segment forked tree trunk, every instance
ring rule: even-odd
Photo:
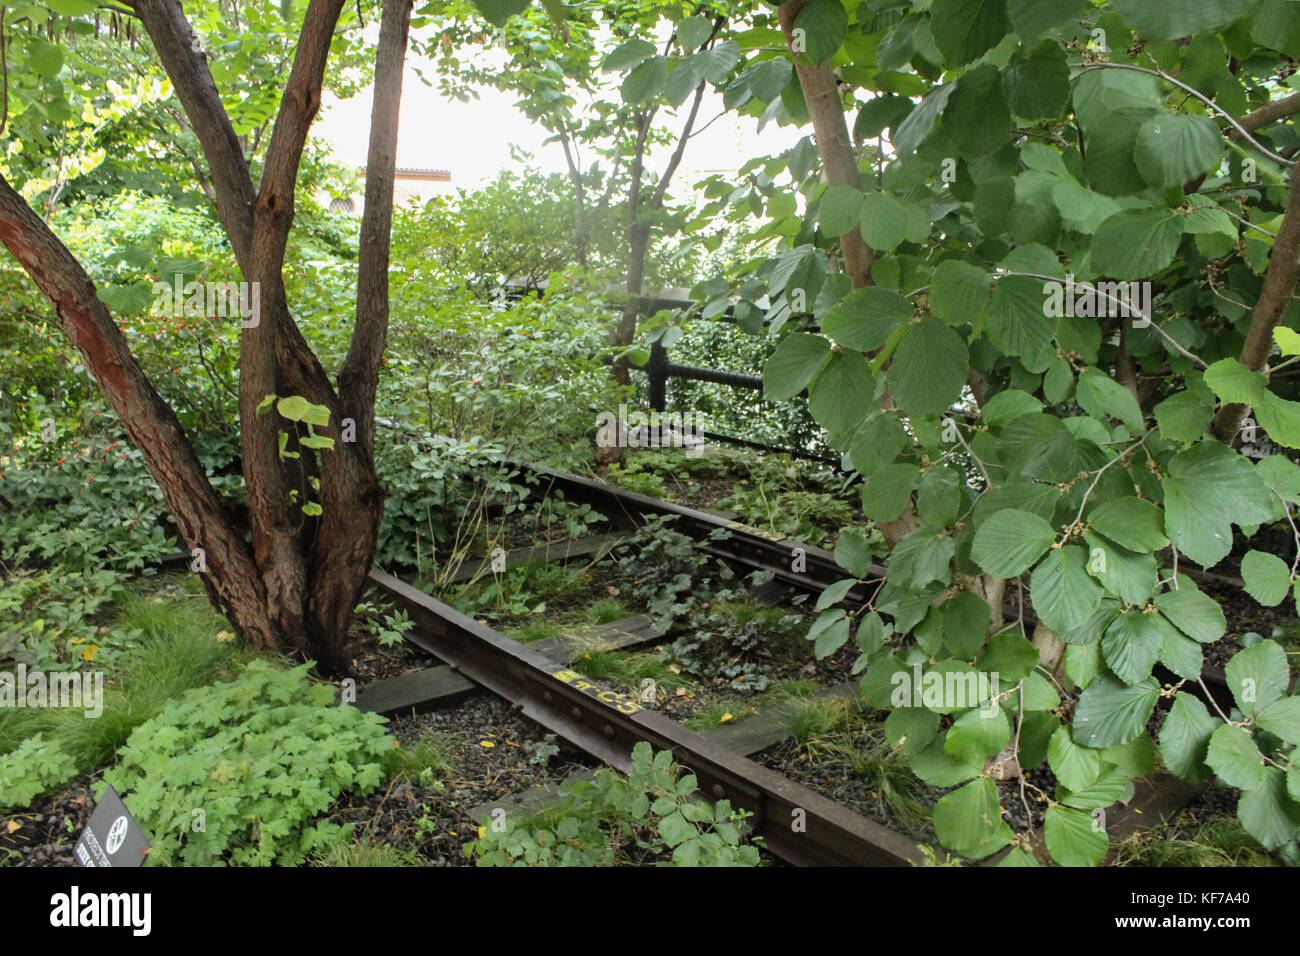
[[[131,4],[151,38],[208,160],[217,210],[245,280],[259,283],[261,312],[256,323],[242,330],[240,372],[241,450],[252,542],[220,504],[176,417],[151,386],[81,266],[7,182],[0,178],[0,238],[53,304],[61,326],[82,355],[157,482],[186,547],[203,551],[203,583],[211,600],[254,647],[314,657],[326,672],[340,672],[350,660],[347,637],[375,548],[384,499],[373,468],[374,404],[388,321],[387,280],[398,108],[412,0],[384,0],[377,57],[365,210],[362,223],[356,322],[336,393],[289,312],[282,272],[294,207],[294,185],[308,130],[319,106],[326,61],[343,0],[310,0],[265,162],[260,189],[255,190],[238,141],[180,4],[174,0],[135,0]],[[289,424],[272,412],[258,416],[256,408],[267,394],[298,395],[329,410],[331,424],[320,432],[334,439],[334,449],[317,452],[298,446]],[[279,430],[290,431],[290,447],[302,457],[282,461],[278,443]],[[322,506],[319,518],[304,514],[300,503],[310,498]],[[356,440],[344,441],[343,426],[350,421]]]

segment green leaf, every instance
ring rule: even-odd
[[[1011,726],[1006,714],[1001,708],[995,708],[990,716],[986,716],[982,707],[970,710],[955,720],[949,730],[944,743],[945,751],[960,762],[974,764],[998,753],[1006,746],[1011,737]]]
[[[959,325],[974,321],[984,312],[989,300],[990,275],[980,268],[960,260],[946,260],[938,265],[933,273],[929,294],[929,306],[932,313],[952,325]]]
[[[828,311],[821,324],[821,330],[843,346],[865,352],[872,352],[884,345],[889,336],[897,327],[911,318],[915,311],[911,303],[897,292],[876,286],[867,286],[853,291]]]
[[[1273,337],[1275,342],[1280,348],[1282,355],[1287,356],[1300,354],[1300,333],[1284,326],[1276,326],[1273,331]]]
[[[995,783],[988,779],[978,779],[942,797],[934,807],[933,818],[935,831],[944,846],[963,854],[980,858],[1011,842],[1012,832],[1002,819]]]
[[[995,67],[986,65],[966,73],[958,82],[944,112],[944,128],[962,155],[971,158],[984,157],[995,152],[1007,143],[1011,135],[1012,120],[1005,101],[999,72]]]
[[[62,49],[58,46],[43,39],[38,36],[27,39],[27,56],[29,65],[34,71],[43,76],[52,77],[58,74],[62,68],[64,59]]]
[[[1264,377],[1259,373],[1253,372],[1235,358],[1224,358],[1210,365],[1204,372],[1204,381],[1224,402],[1237,402],[1250,405],[1258,403],[1266,392]]]
[[[1099,273],[1106,275],[1121,275],[1133,280],[1152,276],[1170,265],[1176,255],[1182,235],[1182,218],[1164,207],[1121,210],[1101,224],[1092,242],[1092,267]]]
[[[1092,508],[1087,515],[1087,524],[1094,530],[1128,550],[1140,553],[1149,553],[1165,547],[1169,542],[1163,530],[1163,515],[1158,507],[1133,495],[1112,499]]]
[[[1242,794],[1238,806],[1237,816],[1244,828],[1267,849],[1276,850],[1293,839],[1300,824],[1300,806],[1289,796],[1284,774],[1276,768],[1266,767],[1263,785]]]
[[[805,47],[803,51],[816,66],[832,58],[843,44],[848,24],[848,15],[840,0],[808,0],[799,11],[794,22],[794,28],[804,30]]]
[[[680,811],[675,811],[659,821],[657,828],[660,836],[669,847],[674,847],[699,834],[697,828],[686,820]]]
[[[993,396],[982,406],[981,415],[987,425],[995,428],[1006,424],[1023,415],[1040,413],[1043,407],[1041,402],[1028,393],[1017,389],[1008,389]]]
[[[1011,112],[1027,119],[1051,119],[1062,115],[1068,106],[1070,98],[1069,70],[1064,49],[1053,40],[1045,40],[1031,51],[1017,58],[1001,73],[1001,80]]]
[[[1270,520],[1275,513],[1271,493],[1247,459],[1218,443],[1206,440],[1170,458],[1164,479],[1166,532],[1174,545],[1203,567],[1212,567],[1230,552],[1232,541],[1232,523],[1248,525]]]
[[[256,414],[260,416],[268,411],[270,407],[276,398],[276,394],[272,393],[266,396],[258,405],[256,409]]]
[[[832,623],[817,635],[814,645],[814,652],[816,660],[821,660],[836,652],[848,641],[850,634],[849,620],[842,617]]]
[[[1071,790],[1082,790],[1094,782],[1100,776],[1101,760],[1099,751],[1092,748],[1082,747],[1074,743],[1069,726],[1062,725],[1053,734],[1048,747],[1048,764],[1060,783]]]
[[[764,397],[773,401],[783,401],[795,397],[811,382],[826,362],[831,352],[830,343],[823,337],[806,333],[792,333],[780,341],[763,369]]]
[[[733,40],[727,40],[706,50],[702,50],[691,57],[690,62],[696,73],[716,86],[722,85],[740,60],[741,53],[738,43]]]
[[[1229,785],[1245,790],[1255,789],[1265,783],[1265,766],[1257,746],[1244,729],[1223,723],[1211,736],[1207,751],[1206,761],[1221,781]]]
[[[1186,680],[1198,680],[1204,667],[1204,659],[1200,646],[1191,639],[1185,636],[1159,615],[1153,617],[1158,623],[1163,633],[1163,639],[1160,651],[1160,661],[1173,673]]]
[[[1108,767],[1098,780],[1082,791],[1076,793],[1063,790],[1058,794],[1061,802],[1075,809],[1086,811],[1110,806],[1118,802],[1126,802],[1132,799],[1134,789],[1130,774],[1121,767]],[[1138,740],[1145,739],[1139,736]]]
[[[1261,709],[1255,719],[1259,727],[1279,737],[1286,742],[1293,745],[1300,744],[1300,697],[1292,696],[1279,699]]]
[[[1099,675],[1091,681],[1081,695],[1075,712],[1074,739],[1086,747],[1103,748],[1128,742],[1142,732],[1159,696],[1160,686],[1154,678],[1149,677],[1137,684],[1127,685],[1108,675]]]
[[[1170,40],[1216,30],[1225,27],[1246,13],[1252,5],[1251,0],[1173,0],[1169,2],[1153,3],[1148,0],[1115,0],[1113,5],[1129,25],[1150,41]]]
[[[1101,588],[1086,571],[1086,552],[1080,546],[1070,545],[1063,548],[1051,550],[1031,575],[1031,596],[1040,620],[1052,631],[1059,633],[1077,626],[1087,620],[1098,608],[1102,594]]]
[[[1094,828],[1092,816],[1086,812],[1061,806],[1052,806],[1046,811],[1044,821],[1044,833],[1047,846],[1054,861],[1063,866],[1088,867],[1096,866],[1105,858],[1109,845],[1107,834]]]
[[[1051,525],[1038,515],[1018,509],[1005,509],[995,513],[981,524],[975,534],[971,548],[972,559],[987,573],[1003,578],[1014,578],[1029,568],[1055,542],[1055,533]]]
[[[1274,555],[1256,550],[1250,550],[1243,558],[1241,564],[1241,574],[1245,584],[1245,590],[1262,605],[1275,606],[1285,599],[1292,586],[1291,568],[1281,559]]]
[[[788,59],[767,60],[754,66],[749,74],[749,87],[754,96],[765,103],[769,103],[777,99],[788,84],[794,68]]]
[[[335,445],[334,438],[312,434],[299,438],[299,444],[304,447],[318,450],[323,449],[333,449]]]
[[[293,395],[278,400],[276,404],[277,411],[283,418],[293,421],[304,421],[310,412],[311,404],[303,396]]]
[[[1216,124],[1206,117],[1179,113],[1165,113],[1146,120],[1139,129],[1135,149],[1135,160],[1141,175],[1156,188],[1180,188],[1186,182],[1217,167],[1223,153],[1223,139]]]
[[[309,516],[318,516],[324,513],[320,503],[308,501],[302,505],[302,511]]]
[[[919,468],[915,464],[899,463],[886,466],[878,470],[867,480],[862,493],[863,508],[866,515],[876,522],[887,522],[896,519],[909,504],[911,493],[917,486],[920,474]]]
[[[531,0],[474,0],[475,5],[489,22],[498,27],[504,26],[511,17],[521,13],[529,7]]]
[[[898,155],[903,158],[915,151],[930,135],[938,118],[955,88],[956,83],[948,83],[930,90],[893,133],[893,144]]]
[[[691,50],[698,48],[712,35],[713,25],[709,17],[699,16],[689,16],[678,22],[676,30],[678,41],[684,49]]]
[[[864,239],[869,246],[880,252],[891,252],[904,241],[922,242],[930,235],[931,223],[926,211],[911,203],[905,203],[883,192],[874,191],[865,194],[861,214],[861,225]]]
[[[1239,709],[1248,717],[1252,717],[1285,694],[1290,678],[1285,651],[1273,640],[1264,640],[1235,654],[1225,667],[1226,682],[1236,701]]]
[[[863,408],[872,402],[875,390],[874,377],[865,359],[856,351],[835,351],[809,387],[809,411],[820,425],[833,434],[847,431],[861,420]]]
[[[858,579],[865,579],[870,575],[874,555],[867,536],[862,530],[849,528],[842,531],[837,540],[833,556],[836,563]]]
[[[1140,434],[1144,429],[1143,416],[1136,399],[1129,389],[1096,368],[1088,367],[1079,375],[1076,390],[1076,399],[1085,412],[1103,422],[1107,416],[1117,418],[1134,434]]]
[[[918,513],[924,522],[935,528],[944,528],[956,522],[961,499],[960,488],[961,479],[957,472],[951,467],[941,465],[930,469],[921,481],[917,498]]]
[[[905,580],[911,588],[918,590],[933,581],[939,580],[946,584],[950,578],[949,564],[955,552],[955,541],[950,537],[937,535],[933,529],[924,526],[913,531],[900,540],[891,553],[889,565],[890,573],[898,580]]]
[[[624,102],[630,104],[644,103],[655,98],[663,89],[667,74],[667,61],[665,57],[655,56],[641,63],[628,74],[620,86],[620,93]]]
[[[981,56],[1001,42],[1009,27],[1005,0],[935,0],[931,8],[930,31],[946,65],[951,68],[961,67]]]
[[[654,44],[639,38],[633,38],[622,43],[606,56],[602,64],[602,69],[609,71],[622,72],[640,64],[655,54],[656,48]]]
[[[1041,355],[1050,345],[1056,331],[1057,319],[1046,315],[1044,281],[1022,276],[1009,276],[998,279],[989,308],[989,318],[985,333],[994,346],[1009,356],[1032,358]]]
[[[874,97],[862,106],[854,124],[853,133],[854,139],[871,139],[879,137],[885,128],[893,129],[912,112],[913,104],[905,97],[889,94],[882,94]]]
[[[1088,7],[1087,0],[1008,0],[1008,11],[1013,28],[1026,45],[1045,32],[1081,15]]]
[[[1152,668],[1159,658],[1164,636],[1154,616],[1136,610],[1118,614],[1104,633],[1101,644],[1103,656],[1113,673],[1127,684],[1135,684],[1149,676]]]
[[[847,578],[830,585],[819,595],[815,605],[817,610],[824,610],[841,601],[858,582],[858,578]]]
[[[839,236],[852,231],[858,226],[865,196],[861,189],[847,185],[835,185],[829,187],[822,195],[819,205],[819,217],[823,229],[828,235]]]
[[[1169,440],[1189,443],[1199,440],[1205,433],[1213,416],[1214,404],[1209,396],[1199,392],[1183,391],[1174,394],[1156,405],[1154,413],[1162,437]]]
[[[941,720],[940,715],[924,708],[905,707],[893,710],[886,719],[884,729],[891,747],[901,748],[904,754],[911,756],[919,753],[931,744],[936,738]]]
[[[973,592],[961,591],[940,606],[944,645],[958,658],[968,660],[975,656],[983,645],[991,620],[991,611],[987,602]]]
[[[967,764],[955,759],[944,750],[943,740],[937,740],[911,758],[911,767],[916,776],[929,785],[937,787],[951,787],[970,779],[980,773],[982,768],[981,764]]]
[[[1161,758],[1168,770],[1185,781],[1196,782],[1207,778],[1210,774],[1205,765],[1206,753],[1211,736],[1223,722],[1209,714],[1204,704],[1190,693],[1180,692],[1175,695],[1173,704],[1159,732],[1159,747]]]
[[[969,356],[966,344],[953,329],[931,316],[926,316],[906,329],[891,362],[888,377],[890,390],[899,407],[911,416],[932,417],[941,415],[959,398],[968,376]]]
[[[1200,643],[1210,643],[1218,640],[1226,631],[1226,620],[1218,602],[1201,592],[1188,582],[1182,580],[1180,589],[1167,591],[1157,597],[1155,603],[1165,617],[1178,629]]]

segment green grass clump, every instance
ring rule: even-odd
[[[1228,815],[1215,815],[1199,822],[1185,823],[1175,820],[1163,823],[1153,829],[1135,832],[1114,847],[1114,864],[1120,866],[1161,867],[1276,867],[1280,864],[1247,833],[1236,818]]]

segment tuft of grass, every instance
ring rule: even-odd
[[[908,761],[900,749],[892,748],[887,741],[864,733],[853,737],[847,734],[830,744],[829,751],[847,764],[854,775],[868,782],[879,811],[884,811],[904,824],[917,825],[930,819],[933,811],[922,782],[913,774]]]
[[[400,775],[421,783],[447,779],[455,769],[452,744],[446,738],[431,732],[406,745],[393,748],[386,768],[390,776]]]
[[[1135,832],[1114,847],[1114,865],[1121,866],[1162,867],[1278,867],[1278,861],[1244,830],[1236,818],[1228,815],[1216,815],[1204,820],[1188,824],[1175,819],[1148,830]]]
[[[636,612],[619,600],[614,598],[603,598],[594,602],[583,609],[582,618],[585,623],[596,626],[603,625],[634,616]]]
[[[529,643],[558,636],[562,631],[559,626],[548,620],[532,620],[509,632],[510,636],[521,643]]]
[[[311,859],[311,865],[319,867],[417,867],[426,865],[417,854],[409,850],[401,850],[392,846],[373,842],[364,838],[351,843],[335,843],[327,851]]]
[[[123,653],[113,674],[105,675],[101,716],[89,719],[82,708],[11,711],[0,715],[0,750],[14,749],[21,740],[40,732],[74,758],[82,771],[107,764],[137,726],[159,713],[170,700],[189,689],[232,678],[255,655],[239,647],[237,640],[216,641],[218,632],[232,630],[200,594],[170,595],[161,601],[150,595],[138,594],[125,599],[112,625],[141,632],[136,645]]]
[[[760,695],[746,698],[726,697],[715,699],[703,705],[694,716],[684,722],[693,730],[701,731],[743,719],[788,701],[807,697],[817,692],[819,685],[811,679],[790,679],[786,678],[775,682]],[[723,720],[729,714],[731,719]]]
[[[846,731],[857,711],[852,701],[839,697],[817,697],[794,701],[789,719],[790,733],[797,747],[804,749],[809,749],[826,743],[833,735]]]
[[[577,652],[570,662],[571,667],[592,681],[620,686],[632,695],[640,695],[644,680],[654,680],[658,694],[672,694],[677,688],[689,686],[689,680],[682,675],[674,672],[655,655],[645,653],[603,650],[599,646]]]

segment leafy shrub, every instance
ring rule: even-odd
[[[743,825],[747,813],[733,810],[729,801],[721,800],[713,805],[692,799],[698,780],[673,763],[670,751],[653,752],[648,742],[639,742],[633,750],[631,772],[625,777],[609,769],[598,770],[595,781],[579,781],[566,788],[564,801],[537,817],[507,822],[503,829],[495,829],[491,820],[479,829],[479,840],[466,845],[464,853],[480,866],[606,866],[654,861],[657,865],[694,866],[758,866],[759,849],[746,841]]]
[[[25,740],[16,750],[0,757],[0,811],[26,807],[39,795],[68,780],[75,775],[77,769],[75,760],[55,744],[37,734]]]
[[[656,626],[666,629],[677,619],[713,598],[730,597],[736,580],[730,568],[708,555],[694,539],[672,528],[673,516],[651,516],[629,541],[616,548],[619,572],[631,580],[629,588],[632,597],[645,605],[656,618]],[[706,540],[712,543],[729,533],[720,529],[711,533]]]
[[[297,865],[310,853],[341,837],[343,829],[327,822],[307,825],[347,789],[365,795],[381,783],[383,762],[392,745],[382,728],[383,718],[348,707],[332,707],[333,689],[307,681],[308,664],[284,671],[254,660],[235,681],[190,690],[136,729],[120,752],[120,762],[106,773],[103,782],[130,796],[132,810],[154,841],[153,857],[166,864]]]
[[[727,603],[710,609],[707,613],[693,615],[691,626],[663,652],[665,658],[675,660],[688,672],[700,678],[718,678],[728,681],[732,689],[751,693],[765,691],[770,681],[767,671],[778,641],[794,637],[803,617],[796,614],[782,614],[779,610],[737,603]]]

